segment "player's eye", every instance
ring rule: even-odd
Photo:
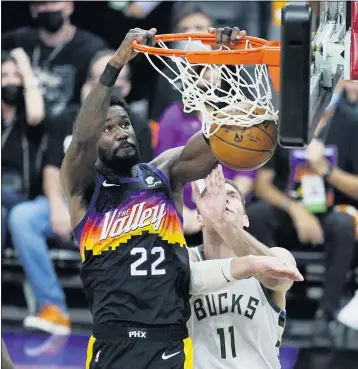
[[[111,127],[107,126],[104,128],[104,132],[107,132],[111,131]]]

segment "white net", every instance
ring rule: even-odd
[[[209,137],[217,132],[222,125],[233,125],[247,127],[269,120],[277,122],[278,114],[272,103],[272,95],[269,74],[266,65],[259,64],[251,66],[237,65],[191,64],[185,57],[169,56],[173,63],[167,62],[166,57],[144,53],[151,65],[181,93],[185,113],[199,111],[202,115],[202,130],[205,136]],[[211,48],[198,41],[192,41],[189,36],[182,49],[189,50],[211,50]],[[167,67],[161,70],[152,59],[155,56]],[[164,42],[159,41],[157,46],[168,49]],[[246,41],[245,48],[251,48],[250,42]],[[225,45],[220,50],[228,49]]]

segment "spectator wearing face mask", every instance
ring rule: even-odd
[[[13,49],[10,53],[2,52],[1,57],[1,87],[2,165],[2,249],[5,245],[7,230],[7,217],[10,210],[17,204],[27,199],[35,197],[41,191],[40,176],[40,170],[41,156],[44,146],[43,125],[41,124],[45,116],[43,95],[35,82],[29,58],[22,48]]]
[[[71,103],[80,103],[80,92],[87,76],[89,64],[95,53],[106,47],[104,41],[96,36],[71,24],[70,17],[74,9],[74,3],[70,1],[42,2],[30,2],[30,12],[36,27],[24,27],[2,35],[2,41],[3,47],[22,47],[30,56],[33,69],[39,85],[43,88],[47,112],[53,115],[59,114]]]
[[[174,10],[173,20],[174,24],[173,28],[173,32],[178,33],[206,33],[213,24],[211,17],[204,11],[200,3],[192,6],[188,3],[183,3],[183,8],[178,16]],[[181,101],[182,97],[179,91],[167,81],[164,77],[160,75],[157,80],[157,84],[155,89],[154,98],[150,112],[151,126],[154,144],[154,149],[157,143],[158,123],[161,115],[170,104],[176,101]],[[169,46],[172,48],[181,49],[186,48],[188,42],[177,42]],[[164,68],[163,72],[172,78],[173,74],[168,68]],[[175,71],[176,67],[169,58],[166,58],[166,61]],[[179,80],[178,83],[182,83]]]

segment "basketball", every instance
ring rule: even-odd
[[[224,165],[235,170],[253,170],[259,168],[268,162],[275,150],[277,145],[277,126],[275,121],[271,120],[267,120],[259,124],[248,127],[244,127],[231,125],[223,125],[213,134],[209,138],[210,145],[213,152],[217,159]],[[240,115],[247,114],[230,106],[225,115]],[[251,115],[257,115],[262,114],[263,110],[257,107]],[[240,107],[249,110],[250,106],[245,103],[240,103]],[[211,130],[214,132],[217,127],[214,123]],[[223,113],[219,112],[217,115],[218,118],[222,117]]]

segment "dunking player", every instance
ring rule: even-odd
[[[211,368],[245,369],[249,368],[262,369],[277,369],[281,367],[278,355],[285,322],[285,294],[294,282],[283,278],[275,278],[259,273],[227,285],[215,293],[192,296],[192,315],[188,327],[194,346],[194,361],[196,369],[206,369],[209,363]],[[192,260],[208,260],[232,257],[236,255],[246,258],[248,262],[257,255],[275,256],[295,269],[296,263],[291,253],[283,248],[267,248],[248,234],[243,228],[248,225],[244,202],[239,190],[233,182],[225,180],[220,165],[205,180],[205,190],[200,194],[197,184],[193,184],[193,190],[199,214],[198,218],[203,234],[203,245],[190,250]]]
[[[88,345],[87,368],[181,369],[189,366],[192,352],[186,326],[190,313],[189,292],[206,292],[220,288],[230,280],[239,279],[248,274],[247,267],[240,258],[196,263],[190,269],[188,253],[182,231],[181,217],[179,212],[182,208],[181,192],[184,184],[207,175],[217,163],[201,133],[190,138],[186,146],[167,151],[149,164],[139,164],[136,140],[126,105],[116,98],[110,98],[111,90],[122,66],[135,56],[132,44],[133,39],[143,43],[152,43],[155,30],[145,31],[136,29],[130,31],[106,67],[99,81],[87,97],[76,120],[71,144],[66,152],[61,171],[61,182],[68,197],[72,225],[79,244],[82,260],[81,276],[88,301],[93,317],[93,334]],[[254,268],[270,273],[286,275],[294,280],[300,277],[298,272],[288,268],[274,258],[256,259]],[[240,35],[238,28],[217,31],[218,42],[228,43]]]

